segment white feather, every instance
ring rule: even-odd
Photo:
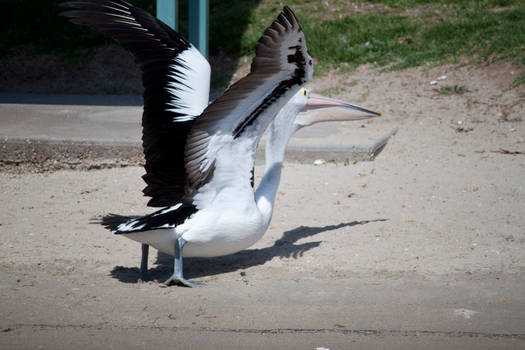
[[[170,70],[169,77],[176,80],[168,83],[167,91],[173,96],[169,104],[172,108],[166,110],[178,113],[183,115],[174,118],[173,122],[183,122],[193,119],[201,114],[208,104],[209,100],[209,88],[211,69],[207,61],[192,44],[190,48],[180,53],[175,59],[175,63],[170,66]]]
[[[179,203],[175,205],[167,208],[151,216],[153,216],[153,217],[167,213],[178,209],[182,204],[183,203]]]
[[[117,227],[117,231],[126,232],[126,231],[130,231],[136,228],[137,227],[133,226],[139,222],[137,220],[133,220],[121,224]]]

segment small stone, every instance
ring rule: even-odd
[[[454,311],[454,315],[462,317],[465,319],[469,319],[473,316],[479,313],[478,311],[461,308],[459,309],[455,309]]]

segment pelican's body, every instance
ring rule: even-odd
[[[214,257],[232,254],[251,246],[261,238],[265,232],[269,221],[259,211],[255,204],[244,201],[238,205],[234,205],[230,208],[223,208],[217,209],[213,205],[203,210],[197,212],[175,228],[157,229],[126,233],[126,237],[151,246],[169,255],[175,256],[174,242],[182,237],[186,241],[183,257]]]
[[[107,216],[104,224],[115,233],[142,243],[141,276],[147,280],[147,267],[148,249],[150,245],[163,252],[174,256],[174,273],[165,283],[179,282],[187,286],[200,284],[184,279],[182,268],[182,257],[211,257],[235,253],[250,246],[260,239],[269,226],[286,146],[293,133],[301,127],[323,120],[312,117],[298,117],[299,113],[309,108],[320,108],[338,106],[358,112],[346,119],[359,119],[379,114],[349,104],[312,95],[300,87],[312,78],[313,69],[312,60],[307,51],[304,35],[292,11],[287,6],[259,40],[250,73],[232,86],[212,104],[207,105],[209,90],[209,64],[192,45],[176,32],[145,12],[121,0],[93,0],[65,3],[76,10],[63,13],[73,22],[88,26],[106,33],[132,52],[142,72],[144,88],[143,143],[146,162],[144,179],[147,184],[143,194],[152,197],[147,205],[165,207],[157,212],[138,218]],[[272,122],[267,148],[267,167],[261,182],[255,193],[253,187],[253,172],[256,150],[262,134]]]
[[[178,205],[136,220],[124,223],[115,233],[124,234],[129,238],[142,243],[150,245],[167,254],[174,255],[174,242],[181,237],[186,241],[184,249],[184,257],[211,257],[232,254],[250,246],[260,239],[266,230],[270,217],[261,212],[253,199],[253,191],[248,178],[246,184],[225,188],[205,207],[196,211],[175,227],[165,228],[155,227],[151,230],[141,231],[147,227],[140,228],[137,232],[132,231],[134,226],[139,227],[146,221],[151,221],[153,214],[162,219],[162,211],[168,211],[165,215],[180,216],[182,206]]]
[[[228,148],[223,150],[216,160],[215,176],[205,185],[200,188],[193,198],[193,207],[180,203],[144,217],[128,221],[118,226],[115,232],[125,234],[128,238],[150,245],[167,254],[174,255],[174,241],[182,238],[185,242],[183,257],[212,257],[232,254],[249,247],[259,240],[265,233],[271,220],[275,198],[279,183],[286,146],[290,137],[300,126],[294,123],[299,112],[305,108],[308,102],[306,90],[301,89],[279,112],[272,125],[269,135],[266,159],[267,168],[259,186],[254,194],[251,175],[255,157],[254,139],[260,134],[249,132],[235,142],[226,143]],[[171,218],[175,219],[170,228],[161,228],[161,222],[164,226]],[[177,217],[185,217],[185,221],[177,222]],[[238,155],[238,159],[230,156],[233,154]]]
[[[214,257],[232,254],[247,248],[254,244],[264,235],[270,223],[287,145],[291,136],[301,128],[319,122],[332,120],[326,117],[299,113],[306,110],[328,107],[346,108],[344,118],[339,114],[339,120],[355,120],[377,116],[377,113],[343,102],[311,94],[306,89],[300,89],[280,111],[270,125],[266,148],[266,163],[265,172],[255,193],[252,186],[251,170],[255,156],[252,139],[254,135],[229,144],[230,149],[217,159],[217,170],[222,176],[216,176],[208,184],[204,185],[194,197],[196,208],[179,203],[144,217],[127,221],[118,226],[115,233],[124,234],[129,238],[154,247],[160,251],[172,255],[176,255],[174,242],[181,239],[185,242],[183,257]],[[226,154],[238,154],[248,158],[251,162],[238,162]],[[173,222],[170,228],[161,228],[167,222]],[[221,179],[235,179],[235,182],[225,181]],[[185,221],[176,221],[180,217],[185,217]],[[207,204],[199,208],[199,203]]]

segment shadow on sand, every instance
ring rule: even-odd
[[[289,231],[284,232],[283,236],[275,242],[273,246],[259,249],[248,249],[231,255],[214,258],[188,258],[184,259],[184,274],[186,278],[190,279],[226,273],[244,269],[255,266],[262,265],[276,257],[281,258],[292,258],[296,259],[302,257],[305,251],[318,247],[322,241],[309,242],[300,244],[294,244],[301,239],[313,236],[323,232],[375,222],[385,221],[388,219],[374,219],[370,220],[355,221],[320,227],[315,227],[301,226]],[[166,280],[172,272],[173,258],[166,254],[158,252],[155,263],[157,266],[149,269],[149,272],[154,279]],[[125,283],[135,283],[139,281],[139,267],[128,267],[116,266],[111,272],[111,276]]]

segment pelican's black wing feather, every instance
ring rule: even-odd
[[[192,45],[178,33],[150,14],[122,0],[92,0],[67,2],[60,5],[71,9],[60,14],[69,18],[71,22],[90,27],[107,35],[115,40],[134,55],[135,61],[141,70],[144,89],[144,110],[142,119],[143,133],[142,139],[146,163],[145,167],[146,173],[143,177],[147,185],[143,191],[145,195],[151,197],[148,206],[168,206],[178,203],[183,195],[186,178],[184,163],[184,151],[187,135],[192,127],[194,118],[198,116],[208,104],[210,68],[208,63]]]
[[[116,220],[113,219],[110,223],[108,219],[105,220],[109,223],[104,227],[111,229],[114,234],[125,234],[148,231],[154,230],[174,228],[182,223],[197,211],[195,206],[191,205],[185,205],[180,203],[173,206],[166,208],[145,216],[132,218],[126,221],[122,221],[118,224],[115,224]],[[124,218],[119,216],[115,216],[115,218]]]

